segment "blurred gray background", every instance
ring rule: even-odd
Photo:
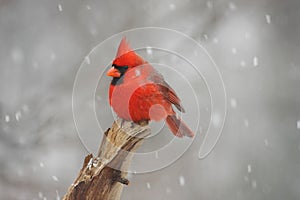
[[[249,200],[256,199],[289,200],[300,199],[300,56],[300,11],[300,0],[284,0],[226,1],[222,0],[200,1],[185,0],[169,1],[115,1],[69,0],[52,1],[40,0],[0,0],[0,166],[0,199],[60,199],[75,178],[82,164],[83,159],[87,152],[77,136],[72,114],[72,90],[76,73],[85,56],[99,43],[114,34],[128,29],[147,26],[158,26],[180,31],[192,37],[206,48],[219,66],[225,83],[228,99],[228,114],[221,139],[211,155],[202,161],[197,158],[201,137],[197,137],[193,144],[179,160],[167,168],[151,173],[130,175],[131,185],[123,190],[123,199],[170,199]],[[107,120],[107,128],[113,120]]]

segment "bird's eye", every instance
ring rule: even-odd
[[[114,64],[111,66],[118,70],[121,74],[123,74],[127,71],[128,67],[129,66],[119,66]]]

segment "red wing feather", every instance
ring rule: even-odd
[[[181,100],[179,98],[176,93],[167,82],[166,82],[161,74],[155,70],[154,70],[149,79],[150,80],[157,84],[157,85],[164,96],[170,103],[174,104],[179,111],[184,112],[186,112],[185,111],[181,104]]]

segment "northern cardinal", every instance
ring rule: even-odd
[[[109,90],[109,101],[111,106],[119,117],[136,122],[153,120],[157,121],[165,119],[171,131],[175,136],[180,137],[184,136],[193,137],[194,135],[193,131],[178,117],[172,107],[173,104],[180,112],[185,112],[180,100],[174,91],[164,79],[162,75],[132,49],[124,37],[121,41],[118,49],[116,57],[113,62],[111,67],[107,73],[107,75],[113,77]]]

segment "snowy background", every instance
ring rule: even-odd
[[[122,199],[199,199],[222,200],[226,199],[249,200],[256,199],[289,200],[300,199],[300,56],[300,11],[300,0],[262,0],[248,1],[244,0],[228,1],[223,0],[205,1],[188,0],[166,1],[104,1],[82,0],[39,1],[29,0],[0,0],[0,152],[0,199],[58,199],[63,196],[77,174],[87,153],[77,135],[73,120],[71,100],[73,85],[76,73],[85,56],[99,43],[114,34],[132,28],[148,26],[158,26],[180,31],[188,35],[206,47],[220,68],[226,86],[228,98],[228,113],[221,140],[209,157],[203,160],[197,158],[201,136],[197,137],[193,144],[179,160],[169,167],[150,173],[130,175],[131,185],[124,190]],[[112,121],[108,120],[104,123],[109,127]]]

